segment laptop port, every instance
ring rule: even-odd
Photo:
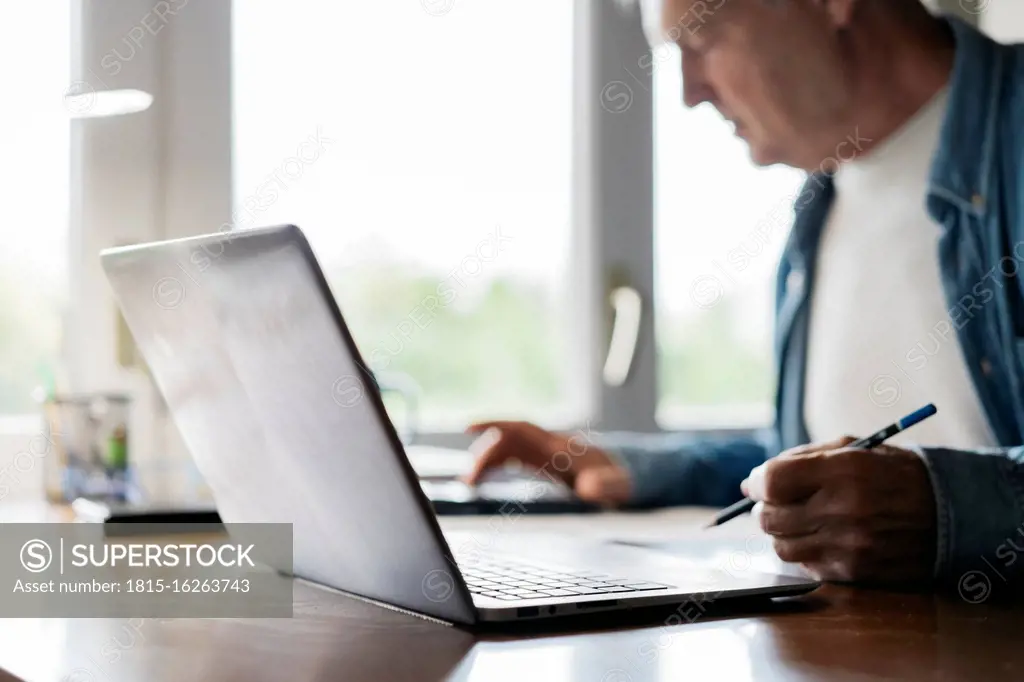
[[[578,610],[601,608],[617,605],[617,600],[598,600],[594,601],[584,601],[576,604]]]
[[[517,608],[517,617],[535,617],[540,615],[539,607],[534,606],[532,607],[523,607]]]

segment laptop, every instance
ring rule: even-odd
[[[281,226],[105,250],[100,258],[128,325],[185,442],[213,494],[218,513],[225,523],[285,522],[293,525],[293,574],[299,578],[394,607],[461,624],[548,618],[582,613],[743,597],[792,595],[811,591],[818,583],[805,578],[744,571],[726,571],[636,547],[517,531],[515,507],[492,516],[483,534],[444,534],[306,239],[296,226]]]

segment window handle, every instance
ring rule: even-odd
[[[611,291],[609,299],[613,312],[613,319],[611,337],[603,371],[603,379],[605,384],[612,387],[622,386],[628,378],[637,350],[643,312],[643,298],[635,288],[628,286],[620,286]]]
[[[419,400],[422,390],[417,382],[410,375],[400,372],[371,372],[371,376],[383,398],[384,394],[390,393],[398,396],[405,408],[405,423],[400,436],[404,446],[414,443],[418,436]],[[393,419],[392,414],[388,417]]]

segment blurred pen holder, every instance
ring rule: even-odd
[[[123,502],[129,497],[129,451],[128,428],[131,399],[126,394],[98,393],[50,397],[43,402],[44,426],[49,456],[44,459],[44,480],[47,498],[55,502],[69,502],[79,497],[86,497]]]
[[[377,372],[372,375],[380,393],[386,410],[401,439],[404,444],[409,444],[414,442],[418,435],[419,402],[421,390],[417,382],[407,374],[395,372]]]

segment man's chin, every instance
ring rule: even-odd
[[[766,167],[779,162],[774,157],[765,150],[760,148],[753,144],[749,144],[748,147],[750,157],[753,164],[759,167]]]
[[[777,149],[772,149],[766,146],[757,144],[754,142],[748,142],[748,148],[751,161],[755,166],[763,168],[780,164],[786,164],[784,159]]]
[[[737,128],[737,137],[746,144],[751,161],[756,167],[764,168],[776,165],[792,165],[786,161],[786,155],[779,145],[774,145],[767,141],[759,139],[753,132],[746,128]]]

